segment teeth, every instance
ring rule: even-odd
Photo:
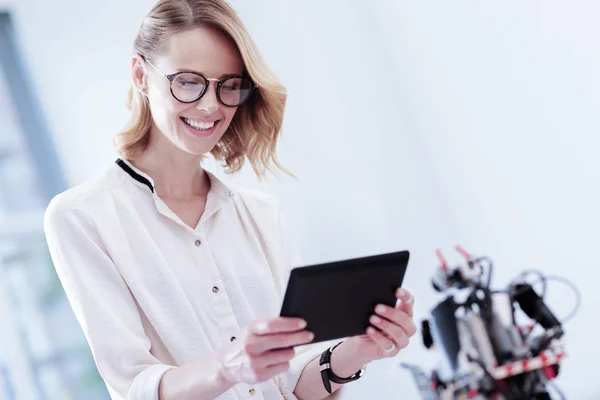
[[[202,130],[206,130],[210,129],[214,126],[215,122],[216,121],[208,122],[203,122],[195,121],[185,118],[183,118],[184,122],[194,128]]]

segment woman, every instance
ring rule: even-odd
[[[373,311],[372,326],[363,336],[348,338],[331,351],[328,343],[310,344],[312,336],[303,320],[277,317],[290,268],[300,264],[293,251],[277,201],[260,193],[231,188],[200,167],[203,157],[209,152],[231,172],[239,171],[246,157],[260,178],[268,171],[282,170],[274,155],[284,113],[285,91],[263,63],[256,48],[234,11],[222,0],[161,0],[145,19],[136,38],[132,62],[131,121],[115,142],[121,158],[98,178],[59,194],[48,207],[45,222],[47,239],[57,273],[89,343],[98,368],[113,399],[239,399],[243,398],[286,399],[323,399],[343,386],[330,379],[352,377],[370,361],[395,356],[417,329],[412,320],[412,296],[400,291],[398,307]],[[318,361],[324,352],[331,355],[331,374],[323,379]]]

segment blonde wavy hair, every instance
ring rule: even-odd
[[[250,99],[240,106],[226,132],[210,153],[215,159],[222,162],[226,172],[233,173],[240,171],[247,157],[257,177],[263,178],[268,170],[276,174],[278,170],[291,175],[276,159],[276,148],[282,125],[287,94],[285,88],[268,69],[251,37],[235,12],[225,0],[160,0],[145,18],[134,41],[134,53],[146,60],[151,60],[161,51],[163,43],[170,35],[200,27],[211,27],[217,29],[232,39],[238,48],[245,66],[245,72],[258,87],[252,94]],[[131,112],[129,120],[123,131],[117,134],[114,141],[117,152],[127,159],[134,159],[148,147],[152,116],[148,99],[132,85],[128,92],[126,104]]]

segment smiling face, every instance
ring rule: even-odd
[[[228,107],[219,101],[217,95],[217,82],[212,79],[224,79],[231,75],[242,76],[244,65],[238,50],[234,43],[226,36],[217,30],[206,27],[201,27],[185,31],[170,36],[161,55],[149,60],[152,64],[137,58],[133,61],[133,75],[138,87],[146,93],[149,101],[153,122],[151,130],[151,142],[155,146],[177,149],[195,156],[209,153],[224,135],[237,111],[237,107]],[[195,71],[210,80],[209,87],[200,99],[191,103],[182,103],[172,96],[170,81],[164,76],[174,74],[181,71]],[[181,93],[192,92],[200,77],[193,75],[179,77],[173,84],[174,91],[181,97]],[[234,87],[226,83],[228,89]]]

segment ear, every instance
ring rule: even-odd
[[[146,72],[144,66],[144,60],[138,55],[134,55],[132,58],[132,75],[133,83],[137,90],[145,96],[147,95],[147,77]]]

